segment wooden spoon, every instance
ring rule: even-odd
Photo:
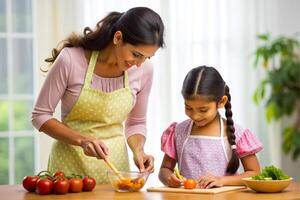
[[[125,178],[124,177],[117,169],[107,158],[106,160],[104,160],[108,167],[117,175],[120,180],[124,180]]]

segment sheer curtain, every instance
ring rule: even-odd
[[[178,122],[187,118],[184,113],[184,105],[180,92],[183,79],[185,75],[191,68],[202,65],[216,66],[231,89],[233,115],[235,122],[245,127],[249,127],[261,140],[264,144],[265,150],[259,154],[262,165],[266,165],[270,163],[280,166],[280,138],[278,134],[274,134],[274,126],[267,127],[264,119],[263,108],[255,105],[252,100],[252,94],[263,73],[252,67],[253,52],[256,45],[256,34],[269,32],[273,34],[281,33],[278,28],[278,6],[287,5],[283,0],[263,0],[242,1],[236,0],[136,0],[112,0],[108,1],[102,0],[66,0],[64,1],[49,1],[54,3],[59,10],[54,23],[56,27],[60,25],[58,30],[62,36],[75,30],[81,32],[86,25],[92,27],[110,11],[118,11],[122,12],[132,7],[139,6],[148,6],[160,14],[165,24],[166,30],[165,36],[166,48],[160,49],[156,56],[151,59],[154,64],[154,81],[150,97],[148,117],[148,134],[146,146],[146,151],[155,156],[155,172],[147,183],[150,187],[158,184],[157,176],[163,155],[160,149],[160,135],[173,120]],[[287,7],[286,14],[293,5],[298,5],[297,0],[292,0],[292,6]],[[131,160],[132,169],[136,171],[136,168]],[[69,26],[62,26],[65,22]]]

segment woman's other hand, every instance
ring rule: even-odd
[[[143,172],[151,172],[151,174],[154,170],[154,157],[152,155],[148,155],[143,151],[139,151],[134,153],[134,161],[136,165],[142,173]]]

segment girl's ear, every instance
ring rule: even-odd
[[[113,42],[115,45],[120,44],[118,43],[122,42],[122,32],[120,31],[116,31],[114,35]]]
[[[228,98],[225,94],[218,103],[218,108],[223,108],[227,102],[228,100]]]

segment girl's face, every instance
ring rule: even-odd
[[[115,51],[115,53],[117,60],[118,67],[123,71],[125,71],[135,65],[139,68],[143,62],[148,58],[148,59],[152,57],[159,48],[159,46],[155,45],[139,45],[135,46],[128,43],[124,43],[121,36],[122,36],[120,31],[117,31],[115,35],[114,42],[116,46]],[[120,35],[117,34],[119,33]]]
[[[223,108],[227,101],[227,96],[223,96],[221,100],[218,102],[213,101],[203,97],[198,97],[194,99],[185,99],[185,112],[187,116],[191,118],[194,122],[196,126],[201,127],[205,126],[215,119],[216,116],[219,108]]]

